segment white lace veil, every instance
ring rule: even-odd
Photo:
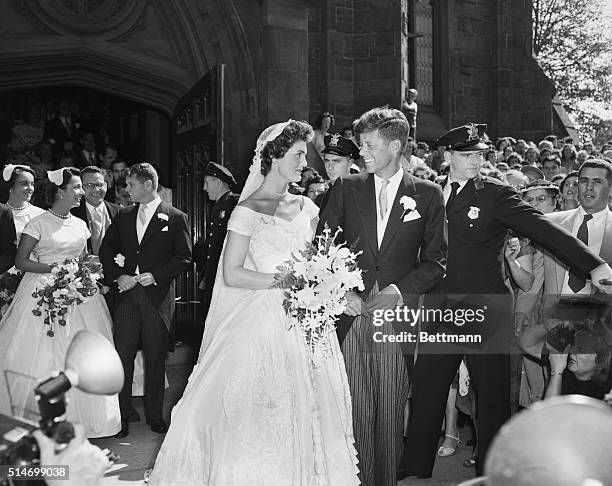
[[[239,202],[243,201],[259,188],[263,181],[264,177],[261,172],[261,153],[266,144],[267,143],[276,139],[293,120],[291,119],[285,122],[275,124],[268,127],[260,134],[256,144],[255,151],[249,171],[249,175],[246,181],[243,189],[240,195]]]
[[[223,274],[223,261],[227,239],[226,235],[217,269],[210,306],[206,319],[204,334],[198,358],[198,365],[209,346],[220,324],[236,306],[237,302],[253,290],[226,286]],[[258,138],[248,177],[239,198],[239,202],[244,201],[260,187],[264,179],[261,170],[261,153],[266,143],[275,140],[293,120],[290,120],[267,127]]]

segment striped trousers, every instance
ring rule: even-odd
[[[402,454],[403,442],[404,411],[409,391],[409,375],[406,363],[398,344],[374,342],[373,332],[381,332],[388,335],[393,333],[392,323],[386,322],[381,326],[374,326],[370,317],[358,316],[352,325],[342,345],[349,385],[352,397],[355,446],[358,452],[360,476],[363,486],[395,486],[399,460]],[[375,284],[370,297],[378,292],[378,284]]]
[[[123,365],[125,378],[123,388],[119,395],[119,399],[122,421],[127,421],[132,404],[132,385],[134,369],[134,361],[140,342],[143,350],[145,369],[144,403],[146,417],[152,419],[162,419],[165,382],[165,360],[170,338],[163,321],[159,315],[156,307],[150,300],[142,286],[137,285],[133,288],[122,294],[114,314],[114,339],[115,347]]]

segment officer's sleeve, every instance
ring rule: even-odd
[[[508,186],[500,186],[496,200],[497,217],[504,225],[535,242],[540,247],[545,249],[578,273],[582,273],[585,277],[592,270],[605,262],[601,258],[590,251],[587,246],[573,236],[569,232],[523,201],[516,192]]]

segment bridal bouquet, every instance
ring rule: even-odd
[[[0,275],[0,316],[4,314],[13,300],[17,289],[25,273],[13,268]]]
[[[294,255],[294,260],[279,268],[279,272],[275,277],[275,287],[285,288],[283,305],[292,325],[297,327],[312,358],[330,348],[329,335],[335,328],[335,320],[346,310],[347,302],[345,296],[346,292],[356,288],[360,290],[364,289],[362,274],[356,263],[356,257],[361,253],[355,253],[343,244],[338,245],[334,243],[336,237],[341,230],[339,228],[333,236],[327,224],[322,233],[298,255]]]
[[[46,334],[50,337],[54,336],[53,325],[67,326],[67,316],[72,306],[82,304],[98,291],[97,282],[102,276],[102,267],[97,257],[88,255],[80,259],[69,259],[53,267],[51,274],[42,276],[36,289],[32,295],[34,299],[38,299],[32,313],[37,316],[45,315],[44,324],[50,326]]]

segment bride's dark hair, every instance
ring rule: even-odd
[[[284,128],[280,135],[273,140],[266,143],[261,152],[261,173],[265,176],[270,170],[273,158],[276,159],[282,158],[293,145],[299,140],[307,142],[311,141],[314,134],[313,129],[306,121],[297,121],[293,120]]]
[[[47,207],[51,207],[57,198],[60,189],[66,189],[67,185],[71,182],[73,176],[80,176],[80,172],[79,169],[72,167],[65,167],[62,172],[63,179],[62,180],[62,184],[59,186],[50,181],[45,181],[45,201]]]

